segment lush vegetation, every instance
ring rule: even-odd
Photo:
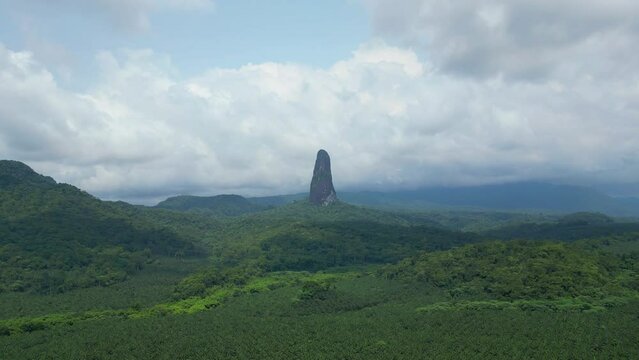
[[[313,207],[304,200],[254,212],[224,204],[216,210],[143,208],[121,203],[105,203],[75,188],[36,174],[21,163],[0,162],[0,358],[5,359],[63,358],[68,359],[277,359],[288,358],[311,359],[454,359],[465,358],[524,359],[639,358],[639,225],[598,214],[580,213],[567,216],[514,213],[484,213],[473,211],[386,212],[339,203],[326,207]]]
[[[224,299],[221,303],[201,311],[177,315],[165,312],[151,316],[134,317],[135,310],[106,315],[93,314],[93,318],[83,320],[80,317],[56,325],[23,322],[19,331],[0,338],[0,347],[4,349],[6,358],[35,359],[45,354],[54,358],[97,358],[210,359],[211,358],[281,359],[281,358],[420,359],[421,358],[526,358],[527,359],[570,358],[633,358],[639,355],[639,344],[635,341],[639,329],[636,319],[639,316],[639,301],[621,304],[600,312],[476,307],[424,311],[422,308],[429,303],[447,299],[436,289],[374,277],[348,277],[331,281],[327,289],[320,280],[293,281],[267,288],[266,290],[247,291]],[[319,290],[307,281],[320,281]]]
[[[267,209],[269,207],[256,204],[239,195],[220,195],[209,197],[185,196],[178,196],[167,199],[159,203],[156,207],[166,209],[181,211],[197,211],[209,213],[213,215],[224,216],[233,216],[260,211]]]
[[[586,238],[612,236],[634,232],[639,232],[639,223],[635,222],[616,222],[612,219],[602,214],[584,213],[577,213],[562,217],[556,220],[542,223],[527,223],[509,226],[504,227],[484,232],[485,237],[505,240],[516,239],[550,240],[554,241],[574,241]]]
[[[306,270],[315,271],[332,267],[395,262],[418,251],[427,250],[440,250],[479,240],[477,236],[424,226],[408,226],[384,224],[367,221],[351,221],[347,222],[311,223],[295,224],[261,242],[262,255],[261,259],[265,268],[272,271],[283,270]]]
[[[170,229],[130,214],[134,209],[130,205],[103,202],[70,185],[56,183],[51,179],[35,174],[26,166],[12,162],[1,162],[0,167],[0,181],[3,185],[0,189],[0,293],[7,291],[33,291],[41,293],[56,293],[78,288],[96,286],[107,286],[122,281],[158,256],[191,256],[201,252],[193,243]]]
[[[429,225],[441,227],[453,230],[469,232],[484,232],[497,229],[532,223],[547,223],[556,221],[559,216],[546,214],[515,212],[494,212],[472,211],[461,211],[443,210],[419,212],[404,210],[395,210],[393,211],[411,223]]]
[[[444,252],[426,253],[406,259],[396,265],[387,267],[383,272],[385,277],[408,279],[421,282],[447,290],[452,298],[488,298],[504,300],[533,299],[553,299],[587,297],[593,299],[601,299],[614,296],[628,296],[633,297],[639,294],[636,281],[639,275],[639,253],[634,253],[624,256],[619,256],[601,251],[588,251],[579,246],[556,243],[524,242],[491,242],[471,245]]]

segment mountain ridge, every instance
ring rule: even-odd
[[[200,252],[190,241],[168,228],[146,218],[132,205],[103,201],[71,185],[59,183],[49,177],[39,175],[24,163],[5,161],[0,163],[0,273],[0,293],[7,291],[33,291],[41,293],[55,293],[99,285],[106,286],[123,281],[130,275],[140,270],[146,262],[161,256],[196,255]]]
[[[213,213],[218,215],[229,216],[235,216],[265,210],[270,207],[254,203],[242,196],[233,194],[223,194],[213,196],[203,196],[181,195],[168,198],[155,205],[154,208],[160,208],[169,210],[186,211],[200,211]]]
[[[438,187],[392,192],[343,192],[341,197],[344,201],[359,205],[397,207],[405,206],[421,209],[432,209],[444,206],[455,208],[464,207],[482,210],[537,211],[568,213],[584,211],[601,212],[616,216],[639,216],[639,200],[615,198],[589,187],[572,185],[562,185],[539,182],[520,182],[504,184],[462,187]]]
[[[569,213],[582,211],[599,212],[614,216],[639,216],[639,198],[625,197],[613,197],[591,187],[530,181],[513,183],[459,187],[440,187],[420,188],[413,190],[385,191],[340,191],[340,201],[356,205],[388,209],[429,210],[491,210],[525,212]],[[309,193],[292,194],[258,197],[243,197],[239,195],[228,194],[209,196],[200,196],[184,195],[169,197],[154,207],[182,211],[201,210],[228,216],[232,216],[265,210],[271,207],[284,205],[295,201],[309,198]],[[65,184],[59,184],[51,177],[38,174],[25,164],[15,160],[0,160],[0,188],[28,185],[41,187],[64,186]],[[70,185],[66,185],[88,194]]]
[[[53,178],[39,174],[23,162],[12,160],[0,160],[0,188],[15,185],[19,185],[27,183],[32,185],[49,186],[53,186],[58,183]]]

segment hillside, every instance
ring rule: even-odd
[[[49,177],[38,174],[25,164],[17,161],[9,160],[0,160],[0,188],[5,189],[15,186],[26,185],[37,187],[49,188],[55,186],[56,184],[55,180]]]
[[[246,198],[251,202],[258,205],[267,206],[279,206],[302,200],[308,198],[308,193],[297,193],[299,194],[281,195],[270,196],[258,197],[252,197]]]
[[[205,240],[212,248],[213,259],[225,265],[237,265],[243,262],[251,261],[268,270],[310,270],[315,271],[336,266],[357,265],[395,261],[418,250],[429,250],[447,248],[460,244],[477,241],[477,236],[445,229],[429,220],[418,220],[410,221],[398,214],[355,206],[340,202],[334,203],[328,206],[315,206],[305,201],[300,201],[261,212],[225,219],[222,226]]]
[[[103,202],[70,185],[57,183],[49,177],[41,176],[24,164],[12,161],[0,161],[0,261],[0,291],[15,291],[62,292],[75,288],[117,283],[142,268],[146,262],[157,256],[173,256],[178,253],[186,255],[199,253],[194,245],[183,237],[161,226],[131,215],[135,210],[131,205]]]
[[[214,215],[223,216],[233,216],[260,211],[267,209],[269,207],[256,204],[239,195],[220,195],[208,197],[191,196],[184,195],[169,198],[157,204],[155,207],[165,209],[181,211],[199,211],[208,212]]]
[[[0,303],[0,346],[8,359],[71,358],[182,358],[259,359],[348,357],[353,359],[446,358],[544,359],[549,358],[635,358],[639,351],[636,341],[639,291],[639,225],[595,213],[577,213],[564,216],[505,212],[453,211],[386,211],[337,201],[318,207],[304,199],[254,211],[252,200],[234,196],[205,198],[177,197],[165,202],[163,207],[146,207],[101,201],[74,187],[40,175],[18,162],[0,162]]]
[[[483,235],[488,238],[504,240],[522,239],[535,240],[550,240],[568,242],[576,241],[587,238],[606,237],[630,233],[639,233],[639,222],[621,221],[617,221],[605,215],[598,213],[591,213],[581,212],[560,217],[553,221],[549,221],[541,223],[532,222],[506,226],[482,232]]]
[[[593,300],[611,296],[622,296],[627,293],[637,294],[639,290],[635,281],[639,271],[636,261],[636,254],[631,257],[620,257],[610,253],[591,251],[581,246],[556,243],[513,241],[515,242],[492,242],[470,245],[444,252],[424,253],[404,260],[398,264],[386,268],[383,272],[385,277],[408,279],[422,282],[447,290],[452,298],[493,299],[506,300],[539,299],[554,300],[564,298],[589,298]]]

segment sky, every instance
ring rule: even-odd
[[[639,193],[639,4],[634,0],[403,0],[251,0],[0,0],[0,158],[23,161],[39,172],[81,188],[101,198],[150,204],[177,194],[211,195],[233,192],[249,196],[294,193],[308,190],[316,151],[322,147],[331,154],[336,190],[390,190],[434,186],[461,186],[527,181],[570,183]]]

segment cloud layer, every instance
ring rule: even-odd
[[[307,189],[316,150],[326,148],[332,156],[337,189],[360,187],[400,188],[427,185],[475,184],[532,179],[585,179],[604,182],[633,181],[639,177],[639,141],[639,83],[634,72],[626,79],[612,77],[607,81],[581,76],[542,79],[532,82],[510,81],[498,76],[476,79],[440,71],[437,63],[420,60],[416,52],[373,40],[354,51],[351,57],[322,70],[297,64],[263,63],[229,69],[215,68],[192,78],[181,78],[168,56],[148,50],[101,52],[96,59],[100,66],[100,80],[87,92],[74,92],[61,88],[53,75],[28,52],[17,52],[0,45],[0,152],[4,158],[20,159],[61,181],[69,182],[102,197],[148,202],[179,193],[211,194],[235,192],[246,194],[277,194]]]
[[[635,0],[493,0],[489,1],[461,0],[452,2],[441,0],[409,0],[400,2],[389,0],[363,0],[370,10],[374,28],[378,35],[395,39],[421,50],[443,71],[470,76],[486,77],[499,75],[511,79],[535,80],[556,77],[560,78],[591,75],[606,78],[610,76],[623,77],[631,70],[636,77],[638,64],[639,28],[639,6]]]

